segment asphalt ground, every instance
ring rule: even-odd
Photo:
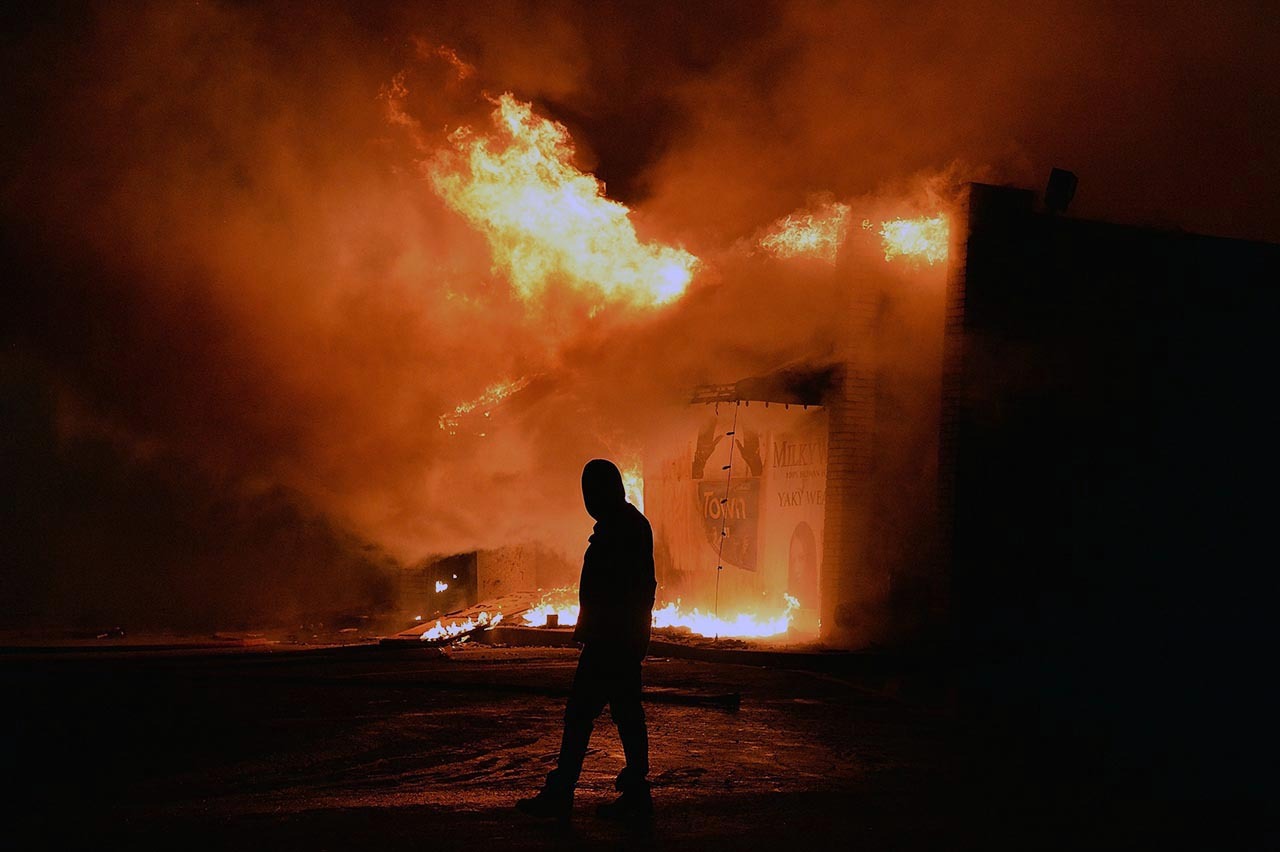
[[[594,806],[610,799],[623,751],[606,712],[598,723],[577,799],[575,818],[567,828],[540,823],[512,810],[516,798],[534,792],[555,762],[563,705],[577,656],[572,648],[498,648],[479,646],[447,651],[366,647],[289,653],[268,650],[13,654],[0,656],[6,692],[5,750],[10,784],[9,848],[307,849],[556,848],[827,849],[1151,848],[1157,837],[1176,836],[1193,814],[1131,794],[1046,783],[1052,772],[1025,772],[1034,757],[966,727],[936,707],[917,706],[832,675],[658,657],[645,663],[656,817],[649,831],[622,828],[595,818]],[[1218,849],[1250,846],[1245,837],[1218,833]],[[719,699],[735,693],[741,697],[736,712]]]

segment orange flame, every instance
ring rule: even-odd
[[[692,634],[709,637],[758,638],[774,636],[786,633],[790,629],[793,612],[800,606],[798,600],[790,595],[784,595],[786,602],[785,611],[775,616],[762,616],[746,613],[738,613],[728,618],[722,618],[712,613],[704,613],[696,608],[689,610],[683,609],[680,601],[668,604],[653,612],[653,627],[658,628],[688,628]]]
[[[497,267],[505,272],[522,298],[533,299],[553,280],[613,299],[647,306],[675,300],[686,290],[699,259],[680,248],[638,240],[627,206],[605,197],[603,183],[572,165],[575,148],[564,126],[534,114],[531,106],[506,93],[498,98],[492,116],[494,131],[484,135],[464,126],[451,134],[452,149],[441,152],[429,163],[428,173],[437,194],[486,236]]]
[[[482,610],[474,621],[469,615],[465,620],[454,620],[447,623],[437,620],[436,624],[422,633],[420,637],[421,641],[434,641],[457,636],[478,629],[494,627],[502,621],[503,617],[499,611],[492,616]]]
[[[834,265],[840,247],[845,240],[847,220],[850,210],[849,206],[835,202],[823,205],[810,213],[793,213],[775,222],[757,243],[761,248],[777,257],[784,258],[804,256],[815,258]]]
[[[570,588],[560,588],[544,594],[539,603],[522,613],[521,617],[528,626],[542,627],[546,625],[550,614],[556,615],[561,626],[575,626],[580,613],[580,605],[577,601],[577,596]]]
[[[886,263],[897,257],[905,257],[923,260],[931,266],[946,259],[948,253],[949,233],[948,223],[944,215],[911,219],[900,219],[882,222],[880,232]],[[870,222],[864,222],[864,228],[870,228]]]
[[[708,637],[745,638],[763,638],[782,635],[789,631],[794,611],[800,607],[798,599],[784,594],[785,606],[784,611],[772,617],[749,613],[739,613],[723,618],[711,613],[705,613],[696,608],[685,608],[679,599],[654,610],[651,625],[656,629],[672,628],[689,630],[691,634]],[[580,606],[572,589],[560,588],[545,594],[537,605],[524,612],[521,617],[528,626],[542,627],[546,625],[548,615],[557,614],[560,626],[576,625],[580,612]]]
[[[644,482],[640,464],[636,463],[621,470],[622,477],[627,500],[643,513],[644,507]]]
[[[521,377],[514,380],[499,382],[489,387],[478,398],[459,404],[450,412],[440,415],[438,422],[440,429],[451,435],[456,435],[462,418],[478,410],[484,417],[488,417],[490,411],[506,399],[526,387],[531,381],[531,377]]]

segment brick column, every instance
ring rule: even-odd
[[[829,421],[828,459],[821,580],[821,635],[824,641],[854,647],[877,641],[877,613],[887,593],[887,582],[868,564],[867,539],[873,533],[869,524],[872,496],[876,385],[872,355],[876,307],[876,295],[870,288],[856,287],[849,303],[849,333],[837,382],[826,401]]]

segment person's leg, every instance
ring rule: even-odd
[[[571,814],[575,788],[579,777],[595,719],[604,707],[608,696],[607,681],[601,679],[595,656],[585,648],[580,656],[565,714],[564,732],[556,768],[550,772],[542,789],[536,796],[517,800],[516,809],[534,816],[568,820]]]
[[[577,785],[595,722],[608,700],[608,671],[601,667],[599,655],[585,647],[581,654],[566,708],[561,746],[556,769],[548,781],[564,789],[572,789]]]
[[[627,763],[617,777],[614,787],[622,794],[615,802],[601,804],[597,809],[598,815],[607,818],[647,824],[652,816],[653,808],[648,780],[649,762],[647,727],[641,699],[641,661],[628,658],[617,662],[616,673],[609,693],[611,714],[618,729]]]
[[[649,770],[649,748],[646,721],[641,699],[641,662],[636,660],[627,659],[619,662],[616,679],[610,692],[610,702],[611,714],[619,733],[627,764],[617,778],[616,788],[622,792],[632,789],[648,790],[647,777]]]

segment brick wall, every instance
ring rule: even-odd
[[[855,288],[848,304],[850,334],[844,355],[845,364],[827,401],[829,432],[823,564],[821,574],[821,610],[822,638],[835,644],[858,646],[876,641],[887,578],[871,564],[866,545],[873,498],[872,474],[875,443],[876,381],[873,359],[876,309],[876,296],[870,288]]]

